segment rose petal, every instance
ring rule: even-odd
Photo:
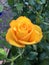
[[[15,20],[19,22],[18,23],[22,22],[31,23],[31,20],[28,18],[24,16],[21,16],[19,17]]]
[[[41,28],[39,26],[35,25],[34,28],[35,26],[33,33],[31,34],[30,41],[35,41],[36,43],[40,41],[42,38],[43,37]]]
[[[12,20],[10,23],[10,25],[12,28],[16,27],[17,23],[16,24],[16,20]]]
[[[20,40],[19,41],[18,39],[19,43],[27,45],[37,44],[36,43],[35,41],[31,42],[28,41],[28,42]]]
[[[8,33],[6,35],[6,40],[12,45],[18,47],[25,47],[25,45],[22,45],[16,42],[13,37],[11,31],[11,27],[8,31]]]

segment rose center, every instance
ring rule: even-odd
[[[20,25],[20,29],[23,30],[27,30],[27,25],[24,23]]]

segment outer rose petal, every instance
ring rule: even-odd
[[[31,20],[28,18],[24,16],[21,16],[17,18],[16,21],[20,23],[21,22],[31,23]]]
[[[34,40],[33,42],[27,41],[29,42],[25,41],[19,40],[18,39],[19,43],[27,45],[37,44],[36,43]]]
[[[7,33],[6,36],[6,40],[12,45],[18,47],[25,47],[25,45],[22,45],[16,42],[13,37],[11,32],[11,28],[10,28]]]
[[[12,20],[10,23],[10,26],[13,27],[11,28],[16,27],[17,23],[16,24],[16,20]]]
[[[35,27],[33,33],[31,34],[30,41],[35,41],[36,43],[40,41],[42,38],[43,37],[41,28],[39,26],[35,25]]]

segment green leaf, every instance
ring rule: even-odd
[[[36,52],[30,52],[28,55],[27,59],[29,60],[33,60],[37,57],[38,53]]]
[[[42,49],[41,54],[44,52],[45,53],[47,53],[45,55],[49,56],[49,47],[48,49],[49,44],[49,42],[48,44],[45,40],[43,41],[39,44],[40,45]],[[38,48],[39,49],[38,52],[40,52],[40,49]],[[40,46],[38,46],[38,47],[39,47]]]
[[[23,58],[22,59],[18,58],[16,61],[16,64],[19,65],[31,65],[29,61]]]
[[[7,36],[6,35],[6,32],[4,32],[0,35],[3,37]]]
[[[36,20],[36,24],[40,24],[44,21],[43,17],[39,15],[39,17],[37,14]]]
[[[41,0],[35,0],[38,4],[42,4]]]
[[[8,0],[8,4],[12,7],[14,6],[14,0]]]
[[[30,62],[26,60],[23,65],[31,65],[31,63]]]
[[[46,0],[37,0],[35,1],[39,4],[45,4],[46,2]]]
[[[44,5],[46,2],[46,0],[41,0],[41,1]]]
[[[4,5],[0,4],[0,12],[4,11],[3,10],[3,6]]]
[[[0,60],[1,60],[7,57],[7,54],[4,49],[0,48]]]
[[[31,5],[35,5],[35,0],[29,0],[29,4]]]
[[[23,7],[23,3],[19,3],[15,4],[15,5],[18,11],[22,11]]]
[[[49,65],[49,59],[45,59],[47,60],[43,60],[39,65]]]
[[[44,60],[49,58],[46,52],[44,52],[40,54],[40,60]]]
[[[4,40],[0,40],[0,45],[4,45],[6,47],[10,49],[11,47],[11,45],[7,42],[6,42],[5,38]]]
[[[0,21],[1,22],[3,22],[1,18]]]
[[[49,42],[49,32],[46,37],[47,42]]]

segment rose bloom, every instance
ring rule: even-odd
[[[39,26],[32,23],[31,20],[24,16],[21,16],[15,20],[12,20],[10,23],[10,27],[7,32],[6,37],[6,39],[9,43],[10,44],[17,47],[21,47],[21,48],[26,46],[27,45],[31,45],[36,44],[41,41],[42,37],[43,37],[41,28]]]

